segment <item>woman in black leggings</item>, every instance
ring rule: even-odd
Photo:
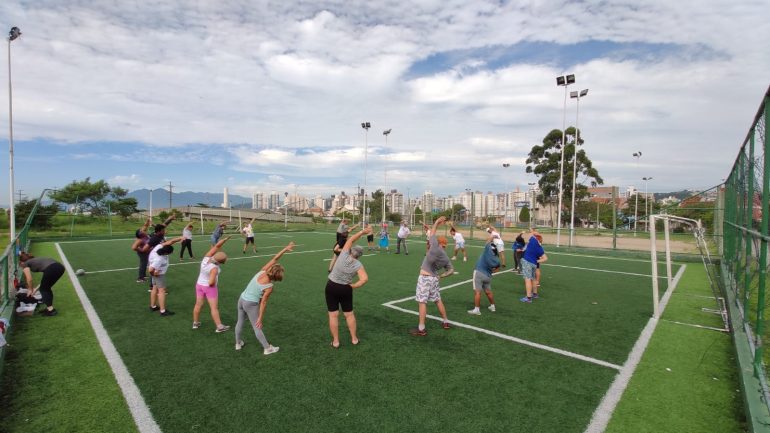
[[[41,313],[46,316],[55,316],[57,312],[53,305],[53,295],[52,288],[64,273],[65,269],[63,265],[50,258],[37,258],[25,252],[21,252],[19,258],[20,262],[29,292],[28,295],[32,296],[35,292],[39,290],[42,296],[42,301],[48,306]],[[40,282],[39,287],[35,288],[33,284],[32,272],[40,272],[43,274]]]

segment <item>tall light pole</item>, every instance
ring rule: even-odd
[[[635,192],[635,204],[634,225],[634,236],[636,236],[637,227],[638,211],[638,192],[634,186]],[[636,157],[637,169],[638,171],[638,166],[639,160],[642,155],[642,154],[643,153],[640,151],[633,153],[633,157]]]
[[[586,96],[588,92],[588,89],[584,89],[579,92],[576,91],[570,92],[570,98],[577,99],[575,134],[574,150],[573,163],[572,184],[571,218],[570,227],[570,240],[569,245],[573,246],[574,228],[575,200],[576,196],[576,179],[577,159],[578,151],[577,146],[580,145],[579,132],[579,106],[580,98]]]
[[[370,122],[362,122],[361,125],[365,132],[365,159],[364,182],[363,195],[362,193],[363,200],[362,227],[365,227],[367,211],[366,213],[366,205],[367,175],[367,170],[368,148],[368,130],[371,126]]]
[[[285,192],[285,200],[284,204],[285,210],[285,222],[284,227],[286,232],[287,230],[288,210],[288,192]]]
[[[648,231],[653,230],[650,226],[650,224],[649,213],[647,209],[647,204],[649,201],[647,186],[648,181],[654,179],[651,177],[643,177],[642,179],[645,183],[645,213],[648,220]]]
[[[504,213],[503,224],[501,228],[501,236],[505,227],[505,223],[507,218],[507,214],[509,209],[509,184],[507,176],[507,173],[504,173],[505,179],[505,189],[506,187],[504,203],[505,208],[504,209]],[[504,169],[510,168],[510,163],[503,163],[502,165]],[[503,170],[506,171],[508,170]]]
[[[11,42],[18,38],[21,34],[19,27],[12,27],[9,32],[8,41],[8,92],[9,114],[9,206],[10,214],[9,212],[10,241],[15,245],[16,232],[15,227],[14,178],[14,160],[13,127],[12,104],[11,56]],[[16,254],[16,247],[14,246],[13,254]]]
[[[470,231],[470,239],[473,239],[473,230],[475,223],[475,202],[474,204],[475,198],[475,194],[473,190],[469,188],[465,188],[466,192],[470,193],[471,197],[471,210]]]
[[[386,212],[385,207],[386,209],[386,202],[385,198],[387,191],[387,169],[385,172],[385,191],[383,191],[382,214],[382,219],[383,225],[385,222]],[[389,129],[382,132],[385,137],[386,145],[386,149],[388,146],[388,137],[392,130],[393,129]]]
[[[560,168],[559,185],[557,217],[557,231],[556,246],[559,247],[560,243],[561,215],[563,191],[563,175],[564,155],[566,135],[566,110],[567,90],[568,86],[575,83],[575,74],[570,74],[565,76],[560,76],[556,78],[557,86],[564,86],[565,88],[563,116],[562,141],[561,148],[561,156],[559,168]]]

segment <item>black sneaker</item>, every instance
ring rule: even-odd
[[[41,313],[42,315],[51,317],[52,316],[56,316],[58,313],[59,312],[55,309],[50,310],[46,309],[45,309],[41,311]]]
[[[159,314],[162,316],[171,316],[175,314],[175,313],[169,310],[166,310],[162,312]]]
[[[160,309],[159,306],[151,306],[149,307],[150,311],[158,311]]]

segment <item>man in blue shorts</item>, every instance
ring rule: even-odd
[[[454,274],[454,269],[449,258],[444,249],[448,243],[445,236],[436,236],[437,228],[447,220],[442,216],[435,221],[428,241],[430,247],[422,263],[418,280],[415,299],[418,303],[419,315],[418,327],[410,330],[411,334],[415,336],[426,336],[425,321],[427,314],[427,301],[435,303],[443,319],[442,328],[450,329],[445,308],[441,299],[439,283],[439,279]],[[445,268],[443,274],[438,272]]]
[[[491,289],[491,284],[492,274],[497,271],[500,266],[496,244],[489,240],[485,246],[482,254],[477,261],[473,274],[474,304],[474,309],[468,311],[469,314],[476,315],[481,315],[480,308],[480,304],[481,292],[483,291],[490,303],[488,309],[492,312],[496,311],[493,295]]]
[[[540,243],[541,235],[533,228],[522,258],[521,267],[521,272],[525,282],[526,292],[526,296],[520,299],[520,302],[531,303],[533,298],[538,298],[536,283],[536,271],[539,264],[544,262],[548,259]]]

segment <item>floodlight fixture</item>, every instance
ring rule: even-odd
[[[391,133],[392,129],[388,129],[384,131],[383,130],[383,135],[387,136]]]
[[[9,41],[12,41],[18,38],[22,34],[19,28],[17,27],[12,27],[9,32]]]
[[[361,124],[362,128],[366,129],[368,130],[371,126],[370,122],[362,122]]]

